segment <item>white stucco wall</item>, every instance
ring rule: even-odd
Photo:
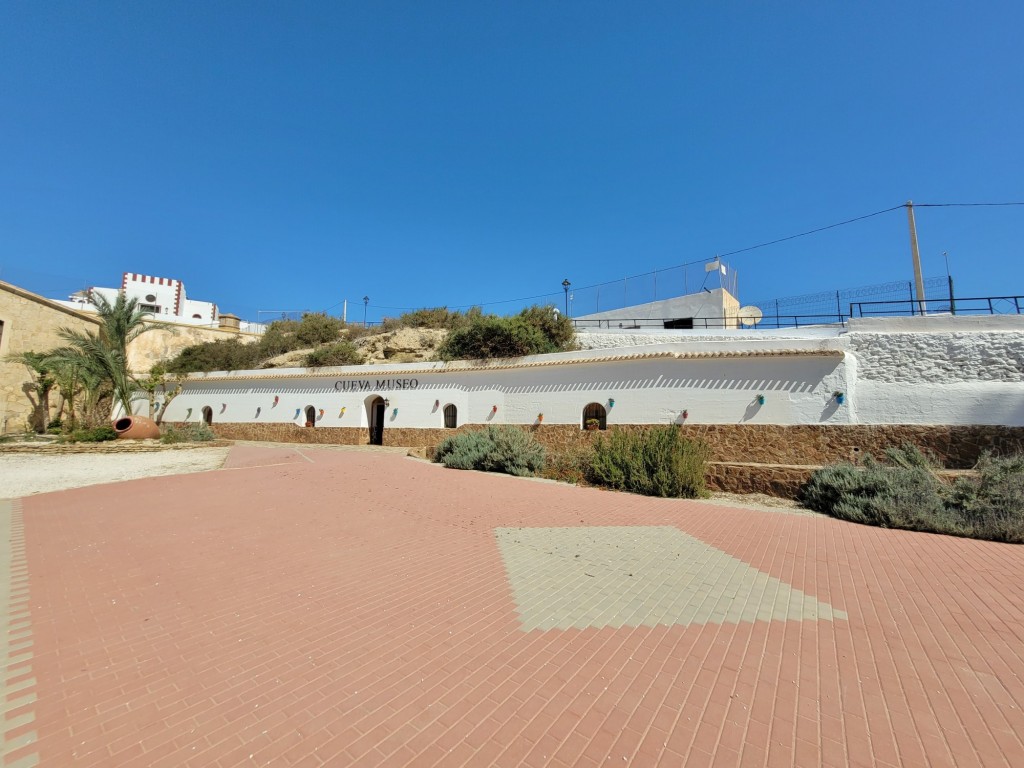
[[[846,410],[835,407],[832,392],[846,390],[845,367],[838,352],[815,342],[792,346],[790,355],[745,357],[740,345],[720,343],[715,348],[697,351],[687,344],[660,345],[622,351],[651,357],[612,359],[602,353],[586,352],[523,358],[523,367],[480,367],[428,363],[390,366],[361,366],[318,370],[314,376],[301,369],[273,371],[274,379],[263,378],[262,371],[196,376],[172,402],[163,418],[168,421],[200,420],[203,406],[212,407],[215,423],[304,422],[306,406],[325,411],[317,426],[367,426],[369,401],[378,395],[389,399],[387,426],[414,428],[443,426],[443,407],[450,402],[458,407],[459,423],[535,423],[541,413],[545,424],[581,424],[584,407],[593,401],[608,406],[608,423],[667,423],[679,421],[684,410],[690,412],[686,423],[795,423],[846,422]],[[758,394],[766,396],[763,406],[757,402]],[[758,355],[769,350],[747,349]],[[680,358],[674,355],[708,355]]]
[[[860,320],[851,322],[849,330],[843,337],[845,347],[856,362],[856,415],[861,423],[985,424],[1024,425],[1024,317],[1017,316],[956,318],[939,316],[918,318]]]
[[[593,401],[608,406],[608,424],[679,422],[683,410],[688,411],[687,423],[865,424],[994,424],[1024,426],[1024,317],[979,319],[917,318],[918,322],[852,322],[846,330],[830,328],[776,331],[664,331],[640,334],[588,334],[591,341],[618,340],[618,345],[485,365],[429,363],[224,373],[195,375],[168,408],[165,421],[200,421],[203,405],[212,407],[215,423],[304,423],[306,406],[325,411],[316,426],[368,426],[368,402],[378,395],[390,399],[385,427],[422,428],[443,426],[443,408],[450,402],[458,407],[458,422],[534,424],[541,413],[545,424],[581,424],[584,407]],[[833,395],[843,393],[843,404]]]
[[[574,318],[578,328],[593,327],[646,327],[663,328],[664,320],[689,318],[714,320],[718,325],[726,318],[735,317],[739,306],[738,300],[723,288],[718,288],[686,295],[584,315]]]

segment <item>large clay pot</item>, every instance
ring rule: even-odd
[[[113,423],[113,427],[117,434],[119,439],[156,439],[160,437],[160,428],[154,421],[146,417],[136,415],[121,417]]]

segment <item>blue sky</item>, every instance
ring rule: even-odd
[[[1018,49],[1024,6],[1014,3],[348,2],[33,2],[0,4],[0,278],[58,299],[88,285],[116,286],[123,270],[183,279],[190,295],[254,320],[259,309],[333,309],[346,297],[361,320],[363,295],[370,295],[370,320],[404,307],[485,303],[496,311],[512,311],[523,303],[489,303],[547,294],[562,304],[561,280],[582,286],[691,262],[904,203],[1024,201],[1024,59]],[[826,232],[729,257],[745,301],[912,278],[906,219],[903,209]],[[1024,294],[1024,207],[922,209],[916,213],[925,274],[942,276],[946,251],[960,295]]]

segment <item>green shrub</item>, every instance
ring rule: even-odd
[[[492,316],[484,316],[450,332],[438,348],[437,355],[441,360],[472,359],[476,360],[512,358],[552,351],[547,338],[536,328],[525,323],[521,319]]]
[[[51,420],[47,426],[46,433],[51,435],[55,435],[63,433],[63,426],[62,420],[58,418],[58,419]]]
[[[302,346],[315,346],[337,341],[344,326],[343,322],[339,319],[329,316],[324,313],[306,313],[302,317],[295,332],[295,336]]]
[[[702,441],[685,438],[677,426],[667,425],[639,432],[611,431],[608,436],[599,436],[593,443],[593,458],[588,479],[593,483],[644,495],[666,497],[698,498],[707,496],[705,477],[706,464],[710,456],[710,448]]]
[[[545,464],[542,474],[547,479],[579,485],[587,484],[589,480],[594,452],[593,447],[588,442],[563,448],[548,450],[546,454]]]
[[[116,440],[118,436],[112,426],[106,425],[103,425],[90,428],[75,430],[68,435],[66,439],[70,442],[102,442]]]
[[[545,449],[527,433],[517,427],[488,425],[484,430],[462,433],[446,439],[437,446],[434,460],[450,468],[499,472],[520,476],[534,476],[544,468]]]
[[[162,428],[160,439],[163,444],[174,444],[188,442],[207,442],[215,439],[215,434],[207,424],[201,423],[187,423],[179,426],[167,425]]]
[[[294,321],[275,321],[267,327],[256,345],[257,350],[256,357],[257,364],[272,357],[290,352],[301,347],[302,343],[298,339],[295,331],[299,325]]]
[[[986,456],[979,461],[974,476],[959,478],[949,487],[936,474],[935,461],[911,445],[885,450],[887,465],[867,457],[862,468],[845,463],[822,468],[814,473],[802,492],[801,500],[807,507],[844,520],[879,526],[1011,542],[1024,542],[1024,456],[996,459]]]
[[[949,504],[972,531],[972,536],[988,540],[1018,543],[1024,543],[1024,456],[1020,455],[1002,458],[993,458],[986,455],[980,459],[973,477],[958,478],[952,486]]]
[[[556,314],[552,306],[534,306],[523,310],[517,315],[510,317],[500,317],[471,310],[458,322],[453,324],[451,331],[437,351],[438,360],[468,359],[497,359],[564,351],[575,348],[575,333],[570,319]]]
[[[810,508],[850,521],[889,527],[916,530],[941,530],[948,533],[961,533],[954,519],[948,515],[943,503],[943,485],[931,470],[925,467],[887,466],[874,461],[868,456],[862,469],[846,463],[815,471],[804,491],[803,502]]]
[[[576,348],[575,329],[570,318],[563,314],[556,313],[554,305],[539,306],[535,305],[521,311],[517,317],[527,324],[538,329],[548,341],[551,351],[568,351]]]
[[[264,359],[260,344],[244,344],[235,339],[203,343],[187,347],[176,357],[165,365],[166,370],[172,373],[180,373],[236,370],[254,368]]]
[[[320,346],[308,354],[305,359],[305,365],[310,367],[356,365],[363,364],[363,356],[351,341],[344,340],[336,343]]]

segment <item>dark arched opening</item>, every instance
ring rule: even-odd
[[[368,414],[369,432],[369,441],[371,445],[383,445],[383,436],[386,404],[385,400],[379,396],[378,396],[366,400]]]
[[[607,427],[607,412],[604,406],[598,403],[590,403],[584,408],[583,415],[583,428],[593,430],[605,430]]]
[[[453,404],[449,404],[444,407],[444,427],[450,429],[455,429],[457,426],[457,407]]]
[[[208,425],[212,425],[213,421],[213,412],[211,406],[204,406],[202,409],[202,417],[203,421]]]
[[[306,427],[315,427],[316,421],[316,412],[315,408],[311,404],[305,408]]]

